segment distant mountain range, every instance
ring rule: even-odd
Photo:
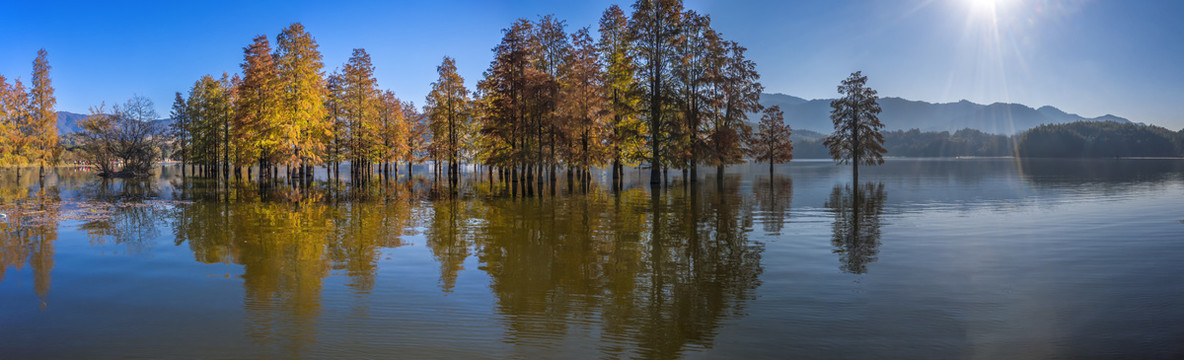
[[[1051,106],[1044,106],[1037,109],[1021,104],[995,103],[988,105],[976,104],[965,100],[954,103],[934,103],[915,101],[894,97],[879,98],[882,111],[879,117],[886,130],[907,130],[916,128],[922,131],[954,131],[969,128],[989,133],[1009,135],[1018,133],[1043,124],[1069,123],[1079,121],[1106,121],[1122,123],[1131,123],[1128,119],[1112,115],[1089,118],[1065,112]],[[759,102],[766,107],[777,105],[784,111],[786,121],[792,128],[827,133],[832,132],[833,124],[829,117],[831,99],[808,100],[790,95],[763,93]],[[755,123],[760,118],[750,116],[750,121]]]
[[[1081,121],[1107,121],[1121,123],[1131,123],[1128,119],[1112,115],[1088,118],[1075,114],[1068,113],[1051,106],[1035,108],[1020,104],[995,103],[988,105],[976,104],[965,100],[954,103],[934,103],[908,100],[896,97],[886,97],[879,100],[882,110],[879,118],[887,130],[908,130],[916,128],[922,131],[955,131],[968,128],[995,134],[1012,135],[1043,124],[1054,124]],[[833,125],[829,117],[831,99],[808,100],[791,95],[763,93],[759,101],[766,107],[777,105],[785,112],[785,121],[797,132],[807,138],[832,133]],[[80,131],[79,124],[87,115],[63,111],[58,111],[58,134],[66,134]],[[753,113],[748,120],[753,123],[759,122],[759,115]],[[159,120],[168,123],[171,119]]]
[[[59,135],[64,135],[81,131],[80,123],[90,115],[74,113],[65,111],[57,111],[57,126]],[[155,120],[157,122],[161,122],[168,124],[172,122],[172,119],[167,118]]]

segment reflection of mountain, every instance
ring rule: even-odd
[[[877,260],[880,235],[881,217],[884,207],[885,196],[883,183],[867,183],[854,189],[849,186],[835,185],[830,198],[825,205],[834,216],[832,244],[835,248],[834,252],[840,255],[840,269],[845,272],[860,274],[866,273],[868,264]]]
[[[611,357],[674,358],[689,346],[710,346],[721,320],[737,315],[759,284],[761,246],[750,242],[738,182],[730,182],[721,193],[710,183],[691,190],[676,189],[652,195],[641,189],[623,190],[617,198],[596,191],[584,196],[533,200],[495,199],[468,202],[464,207],[453,201],[433,202],[434,224],[428,224],[427,241],[442,267],[441,284],[448,291],[471,247],[491,279],[491,289],[497,297],[498,311],[505,316],[506,342],[553,347],[565,335],[581,337],[599,333],[602,353]]]

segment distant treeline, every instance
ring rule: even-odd
[[[1018,155],[1022,157],[1070,158],[1125,157],[1184,157],[1184,130],[1176,132],[1158,126],[1110,122],[1074,122],[1062,124],[1043,125],[1024,132],[1015,137],[987,133],[972,129],[965,129],[954,132],[922,132],[916,129],[906,131],[898,130],[884,132],[886,155],[896,157],[986,157]],[[795,158],[831,158],[821,139],[797,138],[795,142]]]
[[[1064,124],[1043,125],[1024,132],[1019,137],[1018,155],[1025,157],[1175,157],[1184,156],[1184,130],[1177,132],[1155,126],[1108,122],[1076,122]]]

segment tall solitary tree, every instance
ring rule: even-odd
[[[438,80],[432,84],[432,91],[428,94],[426,107],[429,119],[433,141],[436,149],[446,156],[449,163],[449,174],[450,184],[455,185],[458,179],[458,161],[461,145],[464,141],[470,127],[468,110],[469,104],[468,90],[464,87],[464,80],[457,72],[455,61],[450,57],[445,56],[441,65],[437,69],[439,76]]]
[[[881,130],[884,126],[879,120],[877,115],[882,111],[877,101],[877,91],[865,86],[868,78],[856,70],[836,88],[842,97],[831,102],[832,111],[830,117],[834,123],[835,131],[823,141],[828,148],[830,155],[841,164],[851,163],[853,167],[853,183],[858,185],[858,165],[878,165],[883,163],[883,155],[886,151]]]
[[[783,111],[776,105],[764,109],[757,132],[749,138],[749,152],[757,162],[765,161],[769,162],[769,170],[771,176],[774,171],[774,164],[792,160],[793,145],[790,139],[791,129],[789,125],[784,123]]]
[[[39,164],[39,176],[44,176],[44,169],[46,162],[54,159],[58,145],[56,126],[57,115],[55,110],[56,100],[49,73],[51,67],[46,60],[47,54],[46,49],[40,49],[33,64],[32,85],[29,94],[30,115],[32,119],[32,137],[36,146],[36,152],[35,156]]]

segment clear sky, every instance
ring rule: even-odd
[[[1180,130],[1184,124],[1184,20],[1184,1],[929,0],[817,1],[687,0],[685,7],[711,15],[715,28],[748,48],[768,92],[779,92],[810,99],[835,97],[835,85],[849,73],[861,69],[881,95],[934,102],[953,102],[965,99],[978,103],[1015,102],[1035,107],[1050,105],[1088,117],[1110,114]],[[343,64],[353,48],[363,47],[371,54],[380,86],[421,105],[443,55],[453,56],[470,87],[479,79],[504,28],[517,18],[552,13],[567,21],[570,32],[587,25],[594,29],[602,11],[615,2],[628,12],[631,2],[621,1],[251,1],[116,1],[112,2],[6,1],[0,8],[0,74],[28,82],[37,48],[47,48],[60,110],[85,113],[89,106],[123,101],[134,94],[150,96],[165,117],[175,91],[185,91],[202,75],[239,71],[243,48],[259,33],[273,37],[290,22],[302,22],[320,44],[327,71]]]

